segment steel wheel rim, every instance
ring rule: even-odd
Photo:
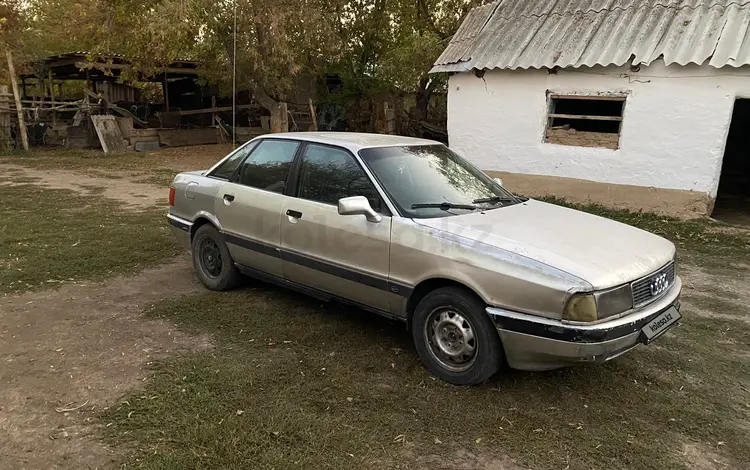
[[[221,275],[222,267],[222,262],[221,251],[216,241],[210,238],[207,238],[201,241],[199,251],[199,255],[201,263],[201,267],[205,275],[211,278],[216,278]]]
[[[478,349],[478,344],[473,326],[467,318],[454,309],[447,307],[441,307],[434,310],[429,314],[424,327],[424,337],[431,355],[443,368],[452,372],[462,372],[470,369],[476,360]]]

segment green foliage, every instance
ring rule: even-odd
[[[133,70],[125,73],[123,79],[137,79],[140,74],[156,74],[168,61],[187,58],[200,60],[203,79],[219,84],[222,92],[228,95],[232,88],[232,70],[236,64],[238,90],[251,91],[263,105],[265,94],[276,100],[288,99],[299,74],[337,73],[347,84],[342,97],[370,102],[377,96],[397,91],[424,93],[428,86],[427,72],[468,11],[487,0],[218,0],[14,0],[0,0],[1,30],[4,36],[11,36],[27,58],[83,50],[96,54],[117,53],[136,58]],[[234,35],[235,3],[237,29]]]

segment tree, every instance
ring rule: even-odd
[[[432,93],[437,89],[445,85],[447,76],[443,74],[429,74],[430,69],[462,22],[472,8],[489,2],[491,0],[400,0],[397,23],[400,27],[397,32],[394,47],[390,48],[383,64],[384,72],[392,81],[409,83],[409,89],[415,92],[415,106],[409,113],[411,118],[418,121],[425,119]]]
[[[236,66],[238,89],[250,90],[261,105],[273,113],[279,111],[279,101],[284,99],[294,84],[294,76],[304,69],[312,69],[340,50],[331,31],[330,23],[334,18],[326,0],[236,0],[236,38],[234,33],[235,3],[231,0],[28,0],[36,30],[43,39],[37,41],[36,49],[57,53],[62,44],[69,49],[90,51],[94,53],[118,53],[134,58],[134,70],[143,74],[159,73],[160,66],[178,58],[201,59],[204,76],[227,87],[232,81],[232,72]]]

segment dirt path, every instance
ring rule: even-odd
[[[187,257],[180,257],[172,263],[146,271],[135,277],[117,279],[101,284],[67,286],[57,290],[26,294],[0,300],[0,427],[0,469],[103,468],[115,467],[117,455],[99,440],[96,428],[88,424],[102,408],[116,404],[121,396],[147,379],[146,365],[175,351],[210,348],[210,339],[190,337],[166,322],[143,319],[139,313],[147,306],[164,298],[199,291],[200,287],[194,277]]]
[[[110,178],[88,175],[77,171],[57,169],[53,170],[40,170],[12,164],[0,164],[0,174],[12,174],[14,178],[35,178],[35,183],[53,189],[65,189],[72,190],[85,195],[96,195],[121,202],[126,209],[137,210],[151,207],[160,204],[166,204],[168,194],[164,187],[139,181],[136,176],[128,172],[106,171],[113,176]],[[13,184],[13,179],[4,182],[3,184]]]

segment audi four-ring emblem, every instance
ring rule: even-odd
[[[655,276],[651,279],[650,286],[650,291],[652,296],[656,296],[664,292],[668,288],[669,284],[666,273],[662,273]]]

